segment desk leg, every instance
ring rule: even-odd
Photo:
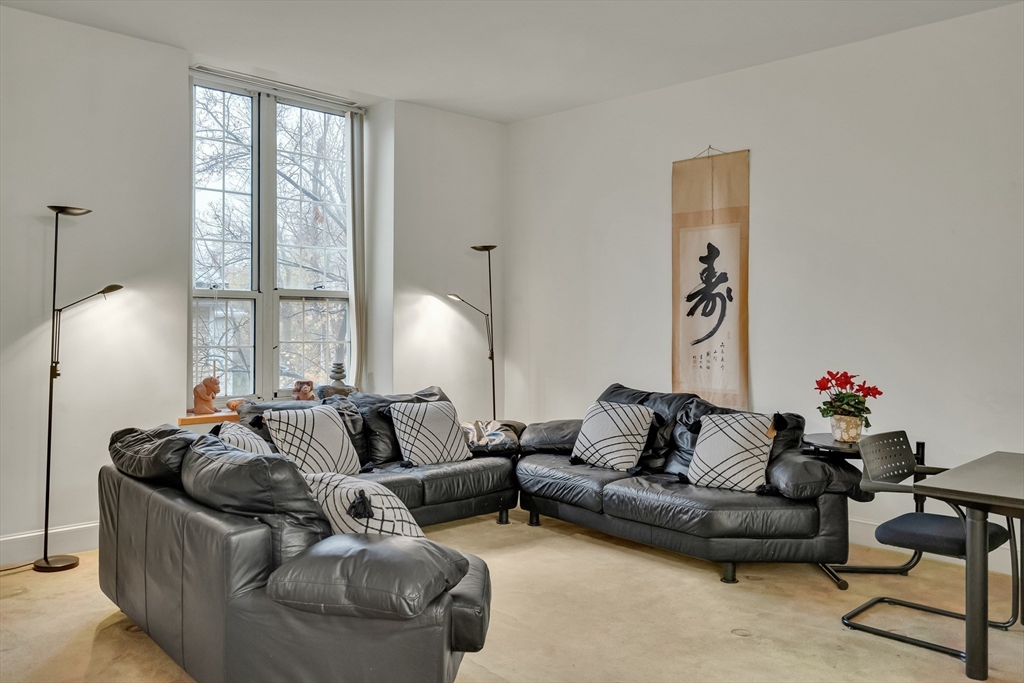
[[[967,508],[966,543],[966,673],[969,678],[976,680],[986,680],[988,676],[988,561],[987,534],[987,512],[983,510]]]

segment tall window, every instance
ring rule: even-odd
[[[215,372],[221,380],[223,397],[253,396],[265,399],[290,392],[295,380],[306,379],[325,384],[334,361],[350,362],[349,298],[352,201],[351,157],[353,125],[351,114],[284,100],[270,94],[204,84],[194,84],[194,130],[192,262],[192,384]]]

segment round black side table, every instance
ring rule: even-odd
[[[835,440],[831,433],[815,433],[813,434],[804,434],[803,439],[804,451],[811,454],[835,456],[847,459],[860,459],[860,450],[857,442],[842,442]]]

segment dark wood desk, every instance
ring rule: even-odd
[[[988,570],[987,519],[989,512],[1024,520],[1024,453],[995,452],[914,484],[915,493],[962,506],[967,509],[966,544],[966,673],[970,679],[985,680],[988,676]],[[1024,553],[1024,533],[1022,533],[1022,553]]]

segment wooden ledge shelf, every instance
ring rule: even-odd
[[[200,415],[189,414],[183,417],[179,417],[177,422],[178,426],[187,426],[205,424],[211,424],[223,422],[237,422],[239,418],[235,411],[226,410],[222,410],[214,414]]]

